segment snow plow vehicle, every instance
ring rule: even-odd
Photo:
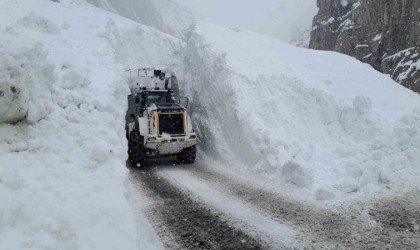
[[[180,163],[194,163],[196,156],[196,152],[197,136],[193,129],[187,110],[188,106],[188,98],[179,96],[178,82],[176,77],[173,73],[160,70],[150,69],[138,69],[135,76],[131,76],[133,70],[130,70],[130,76],[129,81],[131,94],[127,96],[128,108],[126,116],[126,135],[128,142],[128,155],[131,166],[147,166],[151,157],[160,156],[168,156],[175,155]]]

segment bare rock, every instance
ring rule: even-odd
[[[354,57],[373,66],[378,71],[388,74],[395,80],[410,89],[420,93],[420,0],[401,0],[397,1],[381,0],[317,0],[319,11],[314,19],[309,47],[313,49],[337,51]]]

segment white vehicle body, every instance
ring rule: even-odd
[[[187,113],[187,109],[179,105],[180,109],[173,109],[159,110],[156,104],[151,104],[144,112],[143,117],[138,118],[139,123],[140,135],[144,137],[144,145],[146,148],[151,150],[152,155],[168,155],[180,153],[184,149],[193,146],[197,144],[197,135],[193,130],[191,125],[190,118]],[[183,130],[181,133],[171,134],[160,130],[160,119],[164,116],[176,116],[182,117],[182,122]]]

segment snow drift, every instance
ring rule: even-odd
[[[26,86],[31,84],[29,76],[25,73],[21,67],[10,55],[0,54],[0,123],[6,123],[4,122],[13,123],[17,122],[20,120],[24,119],[28,110],[28,90]]]
[[[129,194],[125,186],[126,174],[127,144],[124,131],[124,119],[126,108],[126,97],[129,91],[125,81],[128,67],[154,66],[165,68],[182,64],[182,42],[153,28],[141,25],[119,16],[94,7],[83,1],[62,1],[58,2],[35,0],[26,1],[23,7],[18,1],[8,0],[1,3],[2,21],[0,28],[0,127],[0,246],[5,249],[136,249],[142,246],[142,239],[137,239],[135,220],[127,199]]]
[[[420,109],[420,96],[405,89],[394,82],[387,76],[376,72],[369,66],[349,57],[330,52],[313,51],[296,47],[262,35],[240,30],[199,23],[188,41],[185,62],[185,77],[190,84],[184,91],[193,97],[193,119],[200,135],[204,156],[225,162],[224,167],[265,183],[270,182],[272,187],[305,199],[327,200],[336,197],[336,201],[352,198],[368,196],[390,189],[395,192],[419,187],[420,161],[419,153]]]

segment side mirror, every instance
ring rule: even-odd
[[[180,97],[179,100],[179,104],[184,107],[187,108],[188,108],[189,104],[189,98],[187,97]]]

